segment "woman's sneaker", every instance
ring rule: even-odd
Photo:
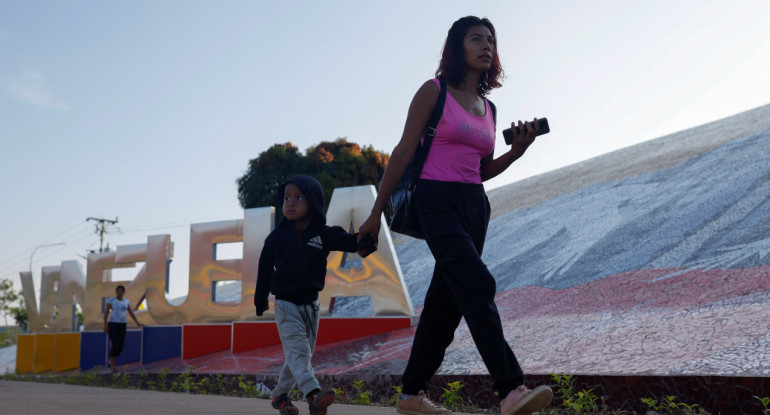
[[[553,398],[553,393],[550,387],[543,385],[531,390],[522,385],[517,388],[509,392],[505,399],[501,403],[501,415],[528,415],[542,410],[549,406]]]
[[[293,404],[286,394],[282,394],[272,400],[271,404],[273,408],[278,410],[281,415],[295,415],[299,414],[298,408],[295,406]]]
[[[445,415],[452,415],[452,412],[448,409],[435,404],[428,398],[424,391],[419,391],[418,395],[415,395],[408,399],[403,399],[401,394],[399,397],[396,404],[396,411],[401,414],[408,415],[440,414]]]
[[[326,415],[328,407],[333,403],[335,396],[334,390],[329,389],[325,389],[323,390],[317,390],[308,394],[307,398],[309,406],[309,411],[310,415]]]

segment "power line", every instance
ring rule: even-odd
[[[103,248],[104,236],[107,232],[106,228],[106,224],[114,225],[118,223],[118,217],[114,220],[99,218],[90,217],[85,220],[88,221],[94,221],[99,223],[96,226],[96,231],[100,236],[100,244],[99,253],[103,252]]]
[[[48,251],[39,257],[40,262],[41,261],[67,250],[72,249],[90,236],[93,232],[86,227],[82,227],[89,221],[96,221],[96,233],[100,235],[100,252],[104,250],[104,243],[109,239],[105,239],[110,232],[109,226],[117,224],[118,218],[114,220],[101,218],[89,217],[85,223],[81,222],[70,227],[43,241],[44,243],[57,239],[67,242],[67,246],[61,248]],[[188,227],[194,223],[200,223],[225,220],[230,220],[230,217],[211,217],[207,218],[194,218],[185,220],[161,223],[115,228],[121,234],[129,234],[140,233],[165,229],[170,229]],[[0,261],[0,269],[5,274],[5,269],[9,269],[17,267],[26,262],[28,253],[34,246],[24,251]],[[61,236],[66,234],[66,238]]]
[[[65,251],[74,250],[73,255],[77,252],[76,250],[80,243],[89,238],[93,238],[93,234],[90,232],[76,240],[68,239],[63,247],[45,250],[43,254],[35,257],[36,263],[45,262],[48,258],[55,257]],[[0,273],[12,275],[18,273],[18,271],[27,269],[27,265],[21,266],[28,260],[25,258],[20,258],[19,260],[10,262],[0,267]]]
[[[40,261],[42,261],[46,259],[62,252],[66,250],[73,250],[74,253],[77,253],[78,247],[81,246],[80,243],[87,239],[91,237],[90,233],[84,236],[77,240],[73,242],[69,242],[68,245],[61,248],[52,250],[46,253],[41,256]]]
[[[0,267],[4,267],[13,263],[23,261],[29,254],[29,252],[36,246],[33,246],[19,253],[0,261]],[[47,243],[52,241],[56,239],[66,239],[60,236],[66,234],[75,229],[84,225],[83,221],[78,223],[55,235],[42,241],[41,243]],[[80,232],[76,232],[76,234]]]

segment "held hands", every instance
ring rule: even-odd
[[[511,126],[513,137],[512,144],[512,148],[515,147],[523,151],[527,149],[535,140],[539,127],[538,119],[534,118],[532,122],[527,121],[523,123],[521,120],[518,121],[519,133],[517,133],[516,122],[512,122]]]
[[[362,239],[368,236],[371,236],[373,241],[377,241],[381,225],[381,219],[380,221],[381,214],[373,214],[360,226],[357,239],[359,244],[359,250],[361,247],[361,243]],[[375,251],[376,249],[376,243],[375,245]]]
[[[377,250],[377,245],[372,234],[370,233],[364,234],[362,237],[359,232],[358,241],[358,247],[357,254],[363,258],[369,255]]]

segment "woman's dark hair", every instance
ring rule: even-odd
[[[467,71],[463,41],[470,28],[478,26],[485,26],[491,33],[496,38],[494,26],[489,19],[472,16],[466,16],[455,21],[449,30],[444,46],[441,59],[436,74],[436,78],[445,80],[449,85],[458,86],[464,82]],[[478,92],[481,97],[486,96],[491,89],[500,87],[503,75],[496,44],[492,52],[492,67],[479,79]]]
[[[122,289],[125,293],[125,287],[122,285],[118,285],[116,288],[116,292],[118,289]]]

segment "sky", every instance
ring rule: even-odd
[[[41,268],[74,259],[84,265],[86,252],[99,249],[100,241],[91,217],[119,220],[104,237],[109,246],[146,243],[148,235],[169,234],[176,245],[171,271],[171,296],[187,293],[190,224],[243,218],[234,181],[244,173],[250,161],[275,143],[290,142],[302,149],[340,137],[390,153],[401,136],[408,106],[418,87],[434,75],[448,28],[456,19],[470,14],[489,18],[496,27],[499,54],[506,76],[503,86],[489,94],[498,109],[497,156],[506,150],[500,130],[513,120],[548,117],[552,133],[538,139],[522,158],[486,186],[490,189],[770,103],[770,4],[766,0],[662,1],[469,1],[465,0],[417,1],[145,1],[128,2],[0,0],[0,278],[11,278],[20,290],[19,272],[32,269],[37,289]],[[116,272],[116,279],[131,279],[137,268]],[[236,246],[224,256],[239,257]]]

